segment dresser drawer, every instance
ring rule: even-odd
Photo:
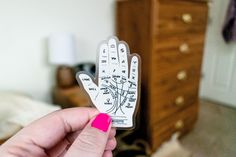
[[[205,3],[189,1],[180,1],[175,0],[171,1],[162,0],[157,2],[157,7],[155,15],[156,15],[154,21],[155,26],[154,30],[156,35],[163,36],[171,36],[179,34],[181,35],[188,34],[193,34],[206,32],[205,31],[207,20],[207,4]]]
[[[154,63],[158,63],[158,66],[154,67],[157,69],[161,69],[176,66],[176,64],[189,64],[194,62],[198,62],[200,64],[202,60],[203,47],[204,43],[204,35],[202,34],[203,35],[189,36],[182,37],[174,36],[176,37],[165,38],[161,40],[158,40],[156,44],[154,45],[155,49],[152,55],[152,59]]]
[[[192,2],[190,1],[195,2],[199,2],[206,3],[212,1],[210,0],[158,0],[161,1],[172,3],[174,1],[185,1]]]
[[[188,64],[177,64],[170,67],[165,68],[161,69],[155,68],[159,66],[159,64],[157,64],[153,63],[153,66],[151,72],[152,74],[150,75],[151,79],[151,88],[157,92],[166,93],[170,92],[177,89],[178,88],[182,88],[183,85],[193,85],[193,83],[198,83],[201,76],[201,66],[200,62],[196,61]]]
[[[170,138],[175,132],[179,132],[182,136],[183,135],[189,131],[193,126],[194,122],[197,120],[198,104],[196,104],[187,108],[181,112],[172,116],[165,120],[160,123],[158,123],[151,125],[151,135],[150,139],[152,147],[152,150],[155,151],[161,144],[170,139]]]
[[[153,104],[149,107],[151,111],[158,111],[158,114],[150,114],[150,123],[154,123],[160,121],[169,116],[173,114],[198,101],[198,94],[200,74],[201,72],[200,70],[201,64],[196,63],[192,63],[189,65],[177,65],[172,67],[160,69],[152,72],[152,76],[150,93],[150,103]]]
[[[150,124],[155,124],[153,123],[161,122],[162,120],[167,118],[174,114],[183,110],[187,107],[188,107],[192,105],[197,103],[195,102],[198,102],[198,85],[197,83],[193,83],[193,85],[187,86],[183,86],[172,91],[168,92],[155,91],[155,89],[151,94],[151,99],[150,103],[152,104],[150,107],[150,111],[158,111],[158,114],[150,114]]]

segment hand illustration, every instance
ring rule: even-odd
[[[111,37],[108,41],[102,43],[99,48],[98,65],[96,73],[97,78],[93,82],[93,80],[89,75],[82,73],[77,73],[77,80],[83,87],[89,96],[92,102],[97,108],[100,112],[107,113],[111,116],[112,120],[113,127],[126,128],[133,127],[133,118],[139,94],[139,65],[139,56],[135,54],[131,55],[130,56],[128,47],[125,42],[119,42],[115,37]],[[129,67],[128,61],[130,61],[130,65]]]

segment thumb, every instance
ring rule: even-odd
[[[103,154],[108,140],[108,136],[110,131],[111,125],[111,119],[107,114],[101,113],[95,117],[95,118],[90,121],[87,125],[81,132],[69,149],[66,154],[65,157],[78,157],[78,156],[82,157],[86,156],[87,157],[102,157]]]
[[[84,89],[90,97],[92,101],[95,99],[98,93],[98,89],[99,90],[97,85],[95,84],[93,80],[89,75],[88,75],[80,72],[76,74],[76,76],[77,80],[80,85],[80,87],[83,87]]]

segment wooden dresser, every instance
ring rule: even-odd
[[[120,40],[124,40],[129,44],[131,52],[140,54],[142,61],[142,80],[141,103],[141,120],[145,119],[146,123],[142,122],[142,127],[153,151],[161,145],[165,141],[170,138],[173,133],[179,132],[183,135],[191,130],[197,119],[198,111],[198,98],[199,82],[201,75],[201,67],[203,52],[205,33],[207,22],[208,8],[207,1],[199,0],[119,0],[116,8],[117,12],[116,16],[117,24],[117,34]]]

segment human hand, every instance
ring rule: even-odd
[[[130,55],[128,46],[125,42],[119,41],[116,38],[112,37],[101,44],[99,48],[98,61],[97,73],[97,77],[94,81],[89,75],[79,72],[77,75],[77,80],[89,95],[92,102],[100,112],[104,112],[109,114],[112,119],[113,127],[126,128],[133,127],[133,121],[134,113],[136,106],[138,98],[139,90],[139,63],[139,58],[137,54]],[[130,61],[130,66],[128,65]]]
[[[93,157],[112,157],[112,151],[116,146],[115,134],[116,132],[114,128],[111,128],[111,119],[105,114],[100,114],[96,109],[90,108],[72,108],[54,112],[34,122],[20,131],[14,136],[4,143],[0,148],[0,152],[1,156],[17,157],[21,156],[28,157]]]

